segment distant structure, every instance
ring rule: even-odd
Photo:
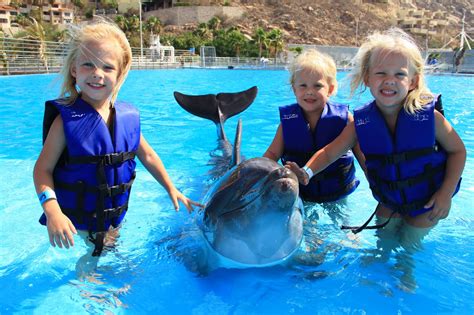
[[[150,50],[152,62],[153,61],[167,62],[174,63],[175,61],[175,51],[173,46],[167,46],[161,45],[160,40],[160,36],[158,35],[154,35],[152,34],[150,38],[151,45],[150,46]]]
[[[66,25],[74,22],[74,13],[73,6],[70,1],[66,0],[40,1],[30,1],[12,2],[9,0],[0,0],[0,23],[3,33],[15,33],[19,31],[19,26],[17,22],[17,17],[21,14],[27,16],[37,16],[37,20],[56,25]]]
[[[450,19],[454,19],[448,12],[439,10],[434,12],[423,9],[406,8],[406,9],[401,8],[398,12],[398,16],[397,23],[400,28],[414,35],[427,36],[435,36],[439,35],[443,38],[445,34],[446,27],[450,24]],[[459,21],[452,20],[452,22],[457,24]]]
[[[18,26],[15,22],[17,17],[20,11],[16,8],[5,4],[0,4],[0,20],[1,30],[4,32],[11,32],[15,33]],[[12,28],[16,28],[13,31]]]

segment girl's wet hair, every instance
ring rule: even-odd
[[[391,28],[383,33],[376,32],[368,36],[366,41],[362,44],[353,60],[353,69],[350,75],[351,79],[351,96],[358,90],[362,93],[366,88],[365,82],[368,77],[371,64],[377,59],[379,62],[381,58],[390,58],[390,54],[396,53],[406,57],[409,63],[410,70],[416,76],[418,76],[417,86],[409,92],[403,105],[406,112],[413,113],[423,108],[424,105],[433,100],[433,97],[426,84],[424,73],[424,61],[419,48],[413,38],[399,28]]]
[[[60,98],[64,99],[66,104],[72,104],[80,94],[75,79],[71,73],[71,69],[76,59],[83,50],[87,42],[91,42],[115,41],[121,49],[121,58],[118,62],[119,68],[117,83],[111,95],[111,104],[113,104],[124,81],[131,67],[132,59],[132,54],[129,42],[121,29],[114,23],[103,20],[80,26],[72,26],[69,30],[70,41],[69,42],[68,53],[64,61],[61,73],[64,78],[61,89]]]
[[[336,65],[333,58],[326,54],[320,52],[314,49],[310,49],[305,51],[296,57],[290,67],[290,74],[291,72],[290,81],[292,86],[295,82],[296,76],[299,72],[304,71],[310,71],[310,73],[320,73],[325,79],[329,85],[333,85],[334,89],[331,95],[335,95],[337,91],[337,70]]]

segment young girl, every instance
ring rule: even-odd
[[[304,166],[313,154],[336,138],[353,118],[346,105],[330,102],[329,97],[337,92],[336,69],[335,63],[331,57],[314,50],[309,50],[299,55],[292,64],[290,82],[298,103],[279,108],[281,121],[274,138],[264,156],[277,161],[281,158],[283,163],[292,162],[299,166]],[[304,200],[319,202],[326,202],[339,200],[353,192],[359,184],[359,180],[355,176],[355,172],[352,153],[348,149],[354,147],[354,152],[359,161],[364,161],[356,142],[344,151],[342,155],[330,165],[327,169],[311,179],[308,186],[300,186],[300,195]]]
[[[44,213],[39,222],[47,227],[51,245],[68,248],[74,245],[73,234],[77,234],[77,230],[88,231],[89,239],[96,245],[92,256],[100,256],[106,236],[115,234],[127,210],[130,191],[135,175],[136,155],[146,168],[167,191],[178,212],[180,200],[190,212],[196,203],[187,198],[175,188],[160,159],[140,132],[139,114],[136,108],[129,104],[114,101],[130,69],[132,60],[131,49],[125,35],[117,26],[104,22],[82,26],[72,37],[69,52],[62,70],[64,78],[60,99],[46,102],[43,136],[44,145],[34,168],[34,182]]]
[[[379,203],[374,213],[383,218],[397,217],[403,219],[405,227],[427,228],[419,233],[421,237],[441,219],[446,218],[450,209],[452,196],[457,192],[466,158],[466,152],[463,142],[449,123],[439,112],[434,109],[436,99],[426,87],[423,72],[424,63],[419,49],[412,39],[401,30],[392,29],[382,34],[374,33],[360,48],[355,58],[355,66],[352,74],[351,89],[353,94],[358,88],[369,89],[375,100],[354,111],[354,121],[350,122],[338,138],[315,154],[306,164],[307,170],[299,168],[297,164],[289,162],[287,166],[296,173],[301,183],[307,184],[313,173],[317,174],[342,155],[358,141],[366,160],[366,173],[373,195]],[[367,223],[354,231],[356,233],[366,227]]]

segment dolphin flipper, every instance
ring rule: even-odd
[[[220,137],[225,138],[223,131],[223,123],[229,118],[242,112],[250,106],[256,97],[258,89],[256,86],[244,91],[233,93],[226,93],[199,95],[186,95],[175,91],[174,96],[179,105],[188,112],[192,114],[212,121],[221,128]]]

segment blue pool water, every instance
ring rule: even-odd
[[[0,173],[0,314],[63,314],[111,313],[144,314],[314,314],[342,313],[355,314],[426,314],[439,313],[474,314],[474,256],[473,230],[474,163],[471,153],[474,148],[474,76],[428,76],[428,84],[433,91],[442,93],[446,115],[466,144],[468,155],[461,191],[454,199],[449,217],[432,230],[423,242],[423,249],[412,255],[397,247],[385,261],[370,261],[370,254],[377,246],[375,232],[366,230],[355,237],[338,229],[342,223],[361,224],[376,207],[365,180],[337,214],[319,206],[308,209],[302,259],[291,266],[241,270],[219,269],[207,275],[198,275],[185,268],[194,258],[188,254],[197,242],[196,214],[188,215],[185,210],[175,213],[166,193],[139,164],[129,210],[116,249],[100,259],[96,277],[101,283],[76,280],[75,264],[86,251],[86,245],[77,237],[75,248],[64,250],[52,248],[49,244],[46,229],[37,222],[41,213],[32,182],[32,169],[41,147],[41,132],[44,101],[57,97],[59,87],[56,75],[0,77]],[[171,94],[175,90],[190,94],[199,94],[240,91],[257,84],[259,92],[254,104],[239,116],[243,121],[242,152],[247,157],[261,156],[272,139],[278,123],[278,106],[294,102],[286,71],[204,70],[157,70],[153,71],[131,71],[119,98],[133,103],[140,109],[143,134],[159,154],[175,184],[190,197],[199,201],[205,192],[210,151],[216,147],[216,132],[213,123],[190,115],[176,104]],[[417,288],[411,291],[404,290],[404,271],[408,269]],[[232,140],[237,119],[233,117],[226,125],[227,134]],[[343,84],[335,100],[348,101],[348,88]],[[369,98],[365,95],[351,101],[351,109]],[[339,73],[342,84],[346,73]]]

